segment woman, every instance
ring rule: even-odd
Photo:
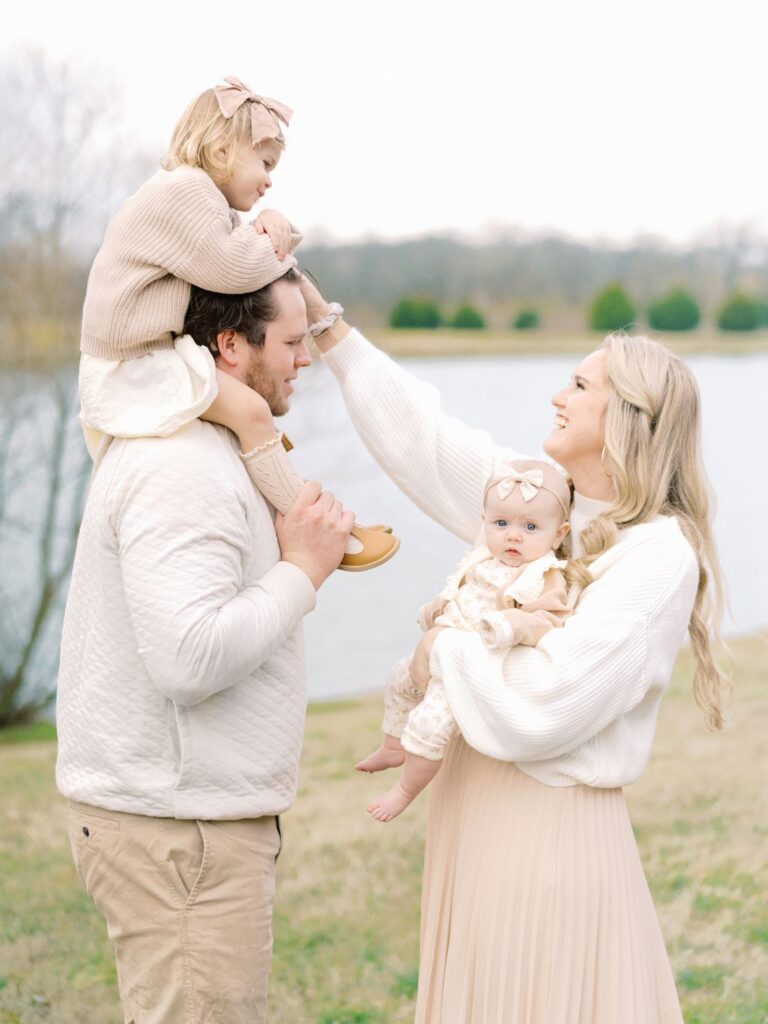
[[[650,754],[659,702],[686,632],[690,632],[695,660],[694,694],[712,729],[722,724],[723,682],[711,656],[710,633],[719,616],[721,585],[712,540],[706,487],[699,456],[699,402],[696,384],[686,365],[662,346],[643,338],[611,337],[578,365],[570,384],[554,396],[555,423],[543,449],[570,474],[576,491],[571,519],[575,610],[562,629],[553,630],[534,648],[516,647],[502,654],[488,651],[476,634],[444,629],[435,643],[429,669],[442,682],[463,736],[453,743],[433,791],[425,860],[417,1024],[676,1024],[683,1022],[668,960],[620,788],[638,779]],[[484,434],[441,414],[436,390],[415,380],[338,319],[316,340],[340,384],[356,429],[387,473],[427,514],[469,542],[476,538],[484,483],[499,459],[510,457]],[[310,322],[335,318],[315,288],[304,288]],[[707,598],[713,590],[715,616]]]

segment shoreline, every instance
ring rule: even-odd
[[[396,330],[366,326],[362,332],[387,354],[397,357],[429,357],[442,358],[476,356],[553,356],[588,352],[599,346],[605,334],[585,330],[547,330],[537,329],[529,331],[459,330],[440,329],[432,330]],[[681,355],[711,354],[727,357],[768,353],[768,329],[749,332],[692,331],[678,334],[647,331],[638,328],[636,333],[645,334]]]

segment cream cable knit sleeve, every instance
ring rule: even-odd
[[[323,358],[339,379],[349,414],[361,438],[380,466],[416,505],[450,531],[468,542],[476,541],[481,522],[482,501],[485,483],[499,460],[515,457],[515,453],[495,444],[486,431],[473,429],[441,412],[439,392],[436,388],[411,376],[386,355],[373,347],[355,330]]]

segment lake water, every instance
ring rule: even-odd
[[[411,652],[419,634],[414,620],[419,606],[436,595],[466,546],[415,508],[379,470],[351,428],[335,379],[319,362],[300,375],[292,412],[282,423],[295,444],[294,461],[302,475],[323,481],[363,523],[389,522],[401,538],[401,550],[387,565],[366,573],[334,573],[321,590],[317,609],[306,619],[310,698],[318,700],[382,689],[391,663]],[[754,630],[768,625],[768,546],[760,534],[768,508],[768,476],[764,469],[766,432],[763,403],[768,389],[768,354],[745,356],[698,356],[688,360],[700,384],[704,410],[704,457],[717,498],[716,536],[730,594],[734,618],[727,623],[727,632]],[[533,456],[540,453],[540,443],[550,430],[553,412],[548,397],[566,383],[577,359],[560,356],[402,360],[408,371],[440,388],[445,411],[487,431],[500,443]],[[0,644],[12,637],[22,644],[29,620],[30,581],[36,578],[37,564],[28,524],[43,516],[44,470],[28,473],[24,463],[33,464],[32,453],[18,452],[20,472],[15,479],[0,543],[0,596],[4,612],[0,624]],[[29,381],[20,389],[11,379],[2,394],[3,408],[10,416],[13,391],[37,394],[35,428],[16,431],[16,441],[48,448],[55,422],[47,412],[48,394]],[[53,615],[35,662],[33,676],[39,684],[55,677],[60,619]],[[72,422],[74,454],[81,449],[76,423]]]
[[[466,546],[414,507],[380,471],[351,428],[335,380],[325,366],[317,365],[300,375],[292,412],[281,422],[296,446],[293,459],[302,474],[320,480],[365,522],[391,523],[402,540],[400,551],[387,565],[363,574],[336,572],[322,589],[316,611],[305,620],[311,699],[337,697],[382,688],[391,662],[409,653],[419,636],[414,617],[421,603],[435,596]],[[764,470],[765,429],[763,405],[768,387],[768,354],[741,356],[700,356],[687,359],[700,385],[704,414],[703,448],[706,465],[717,499],[716,536],[734,617],[725,624],[728,634],[768,626],[768,546],[760,534],[768,508],[768,477]],[[474,426],[486,428],[497,442],[533,456],[540,453],[542,440],[550,430],[553,412],[548,397],[566,383],[578,358],[560,357],[510,357],[400,360],[411,373],[439,387],[445,411]]]

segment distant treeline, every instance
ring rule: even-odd
[[[405,295],[426,295],[449,309],[469,300],[482,309],[491,327],[505,327],[521,304],[535,303],[552,321],[583,321],[583,314],[594,294],[609,282],[619,281],[640,307],[647,306],[674,287],[683,287],[692,294],[705,312],[713,312],[732,291],[740,289],[762,299],[768,298],[768,240],[756,239],[744,232],[733,231],[720,238],[685,249],[675,249],[660,242],[639,242],[620,248],[578,242],[554,235],[535,238],[510,236],[479,245],[447,237],[426,237],[397,242],[368,241],[352,244],[302,246],[298,254],[303,267],[314,273],[327,297],[340,299],[354,313],[371,322],[386,323],[394,306]]]

